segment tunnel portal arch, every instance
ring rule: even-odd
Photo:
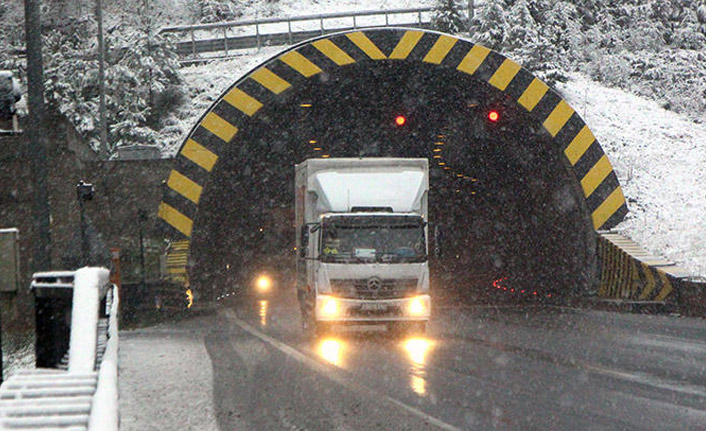
[[[244,169],[257,171],[256,165],[247,163],[248,149],[267,128],[275,141],[272,131],[280,130],[289,137],[292,130],[285,131],[297,110],[325,102],[330,110],[337,99],[346,104],[352,96],[359,109],[380,104],[382,95],[392,98],[406,91],[404,82],[420,74],[425,77],[415,84],[415,89],[424,88],[419,101],[400,100],[398,105],[443,102],[434,106],[437,112],[445,110],[443,106],[459,100],[472,111],[475,107],[481,114],[497,107],[502,116],[521,125],[522,130],[507,131],[501,142],[509,136],[528,141],[543,142],[545,153],[526,145],[521,151],[505,150],[503,159],[520,169],[525,169],[526,183],[538,182],[534,189],[542,189],[542,179],[531,178],[534,171],[561,171],[571,195],[576,197],[578,210],[585,222],[570,228],[593,232],[612,228],[627,214],[627,206],[618,179],[600,145],[579,115],[559,94],[517,63],[499,53],[459,37],[431,31],[400,28],[380,28],[327,35],[292,47],[266,61],[238,80],[219,97],[198,121],[178,151],[173,169],[166,181],[166,189],[158,211],[167,235],[179,251],[167,264],[172,274],[187,274],[190,270],[187,257],[193,253],[193,243],[203,231],[215,228],[206,221],[213,219],[219,198],[213,197],[223,190],[232,170]],[[472,181],[476,179],[445,158],[468,159],[468,151],[458,146],[435,147],[428,156],[450,175]],[[301,151],[272,153],[290,166],[301,161]],[[478,113],[468,112],[473,121],[447,127],[459,129],[478,128]],[[361,95],[360,87],[351,87],[351,81],[368,79],[368,89]],[[337,149],[332,147],[316,154],[338,156]],[[443,113],[433,118],[437,122],[446,121]],[[445,128],[433,131],[443,138]],[[367,156],[367,152],[361,150],[351,155]],[[396,85],[402,86],[405,91],[390,90]],[[551,205],[561,207],[563,202],[555,200]],[[387,155],[384,150],[369,155]],[[595,238],[586,243],[595,246]],[[536,163],[547,165],[536,169]],[[207,241],[213,234],[202,236]],[[346,133],[357,132],[348,127]]]

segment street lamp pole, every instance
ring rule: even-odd
[[[90,252],[86,229],[86,223],[84,211],[84,205],[85,201],[92,200],[94,193],[94,186],[81,180],[77,185],[77,199],[79,204],[80,218],[81,249],[81,266],[85,266],[89,265],[89,252]]]
[[[143,209],[138,209],[139,231],[140,253],[141,275],[141,280],[140,284],[142,289],[144,290],[145,286],[146,277],[144,249],[143,232],[145,222],[148,220],[148,216],[147,211]]]

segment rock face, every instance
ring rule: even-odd
[[[22,93],[18,81],[13,76],[12,71],[0,71],[0,121],[6,121],[11,120],[13,115],[15,114],[15,103],[21,99]]]

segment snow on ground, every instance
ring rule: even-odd
[[[581,115],[603,147],[614,167],[627,199],[630,211],[626,219],[616,228],[651,252],[676,262],[695,274],[706,275],[706,124],[694,122],[681,115],[663,109],[657,102],[636,96],[615,88],[609,88],[579,75],[574,75],[570,81],[557,87],[566,99]]]
[[[176,430],[213,431],[218,430],[213,403],[213,372],[210,358],[204,344],[204,336],[209,328],[202,323],[202,319],[197,318],[175,323],[165,324],[138,330],[120,332],[119,369],[120,429],[124,431]]]

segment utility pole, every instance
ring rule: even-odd
[[[44,101],[44,91],[41,26],[40,0],[25,0],[25,23],[29,121],[26,130],[29,141],[30,166],[33,185],[33,226],[34,230],[33,241],[33,271],[51,270],[51,252],[50,210],[48,196],[47,149],[47,135],[46,113]]]
[[[96,0],[96,16],[98,35],[99,65],[99,102],[100,124],[100,155],[103,160],[108,160],[109,152],[107,138],[107,120],[105,96],[105,54],[103,34],[102,11],[102,7],[101,0]]]

